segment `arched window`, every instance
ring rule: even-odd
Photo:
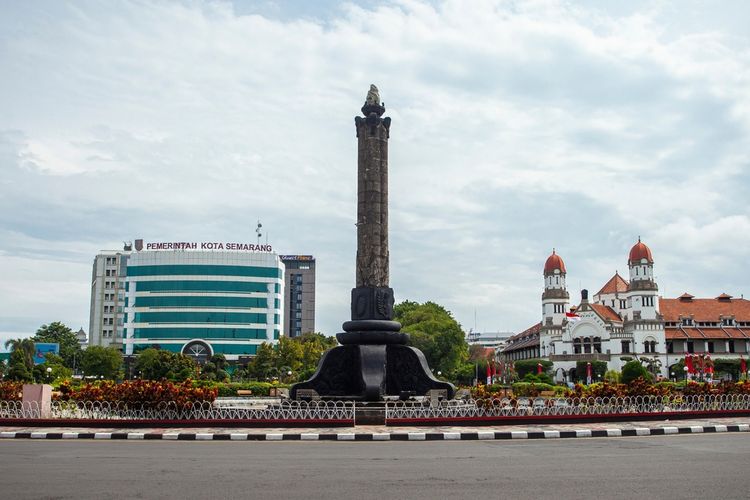
[[[584,353],[588,353],[587,354],[592,352],[592,340],[590,337],[586,337],[583,339]]]
[[[594,337],[593,342],[593,351],[596,353],[601,353],[601,338],[599,337]]]
[[[574,352],[576,354],[581,354],[582,350],[582,342],[580,338],[577,338],[573,340]]]

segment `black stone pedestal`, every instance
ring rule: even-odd
[[[337,336],[343,344],[328,351],[322,357],[316,372],[309,380],[293,385],[290,391],[290,398],[298,399],[300,390],[313,389],[321,398],[369,401],[380,401],[386,396],[403,396],[407,394],[419,396],[424,396],[431,390],[445,390],[447,399],[453,399],[455,389],[452,384],[438,380],[432,376],[423,353],[415,348],[404,345],[408,338],[407,334],[391,331],[361,331],[345,332]],[[346,323],[351,325],[355,321]]]

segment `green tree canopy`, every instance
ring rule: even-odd
[[[179,353],[173,353],[169,351],[152,348],[149,348],[142,351],[138,356],[136,361],[135,368],[140,374],[142,378],[153,380],[167,379],[177,381],[181,381],[194,376],[196,372],[196,365],[193,359],[186,355]]]
[[[7,373],[6,377],[11,380],[28,382],[33,381],[34,356],[35,352],[34,343],[29,337],[22,339],[11,339],[5,342],[5,347],[11,351]]]
[[[441,371],[447,376],[453,376],[460,366],[462,362],[468,359],[468,345],[460,325],[453,317],[451,313],[443,307],[433,302],[426,302],[422,304],[410,301],[405,301],[394,306],[394,319],[402,324],[402,331],[410,334],[410,345],[419,349],[424,353],[430,367],[436,371]]]
[[[83,352],[81,362],[81,367],[86,375],[92,376],[103,377],[109,379],[113,379],[118,376],[123,360],[121,352],[117,349],[94,345],[89,347]]]
[[[621,383],[628,384],[642,376],[645,380],[651,380],[651,376],[646,368],[642,365],[640,361],[634,360],[628,362],[622,367]]]
[[[75,333],[68,327],[60,322],[53,322],[48,325],[42,325],[32,338],[32,342],[49,343],[59,343],[59,354],[62,358],[65,366],[73,368],[76,361],[80,364],[82,350]]]

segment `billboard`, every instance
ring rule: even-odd
[[[44,363],[46,361],[45,357],[47,353],[59,354],[59,343],[35,343],[34,346],[35,346],[34,363],[36,365]]]

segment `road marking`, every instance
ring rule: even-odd
[[[637,428],[635,429],[637,437],[638,436],[649,436],[651,433],[651,429],[649,428]]]
[[[231,434],[230,435],[230,440],[247,440],[247,438],[248,434],[238,433],[233,433]]]
[[[606,429],[607,435],[609,437],[621,437],[622,435],[622,430],[620,429]]]
[[[677,434],[679,433],[679,429],[676,427],[663,427],[663,428],[665,435],[670,434]]]
[[[529,434],[525,431],[514,431],[512,432],[511,433],[511,438],[514,439],[527,439]]]
[[[496,437],[495,436],[494,432],[478,432],[477,435],[477,439],[482,440],[492,440]]]
[[[32,432],[30,436],[33,439],[44,439],[47,437],[47,433],[45,432]]]
[[[373,433],[372,436],[374,441],[389,441],[391,437],[392,436],[388,433]]]
[[[78,433],[76,432],[66,432],[62,434],[62,438],[65,439],[77,439],[78,437]]]
[[[16,433],[14,432],[0,432],[0,438],[15,438]]]
[[[426,438],[426,434],[424,433],[410,432],[408,434],[408,440],[413,441],[424,441]]]
[[[691,432],[694,433],[703,433],[704,431],[704,430],[702,426],[690,426]]]
[[[198,440],[212,440],[214,435],[210,433],[196,433],[195,435],[195,439]]]
[[[94,435],[94,439],[111,439],[111,433],[95,433]]]
[[[560,432],[558,431],[544,431],[544,436],[546,439],[551,438],[560,438]]]
[[[303,433],[301,434],[300,435],[300,439],[303,440],[319,440],[319,434],[315,433]]]
[[[144,439],[144,433],[128,433],[127,435],[127,439],[132,440],[140,440]]]
[[[443,433],[444,440],[460,440],[462,435],[458,432],[445,432],[447,433]],[[494,439],[494,435],[493,433],[493,437]]]
[[[165,433],[162,435],[162,439],[165,440],[177,440],[179,436],[179,433]]]
[[[592,433],[590,429],[582,429],[580,430],[576,430],[576,437],[580,438],[583,437],[592,437]]]
[[[278,441],[283,440],[283,434],[279,433],[274,433],[270,434],[266,434],[266,440],[269,441]]]
[[[715,432],[727,432],[728,430],[726,425],[715,425]]]

